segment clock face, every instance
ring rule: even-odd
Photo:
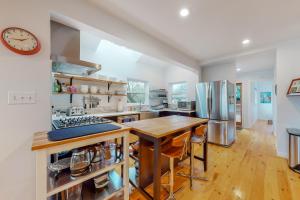
[[[13,27],[5,29],[2,33],[1,38],[3,44],[9,49],[17,53],[24,55],[32,55],[40,51],[40,44],[37,38],[31,33],[30,32],[20,28]]]

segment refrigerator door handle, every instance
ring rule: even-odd
[[[211,91],[211,86],[212,85],[208,84],[208,92],[207,99],[207,103],[208,109],[207,107],[208,113],[208,117],[210,120],[211,110],[212,101],[211,94],[212,96]]]
[[[211,123],[220,124],[225,123],[222,121],[214,121]]]

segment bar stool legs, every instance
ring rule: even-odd
[[[185,177],[190,178],[190,184],[191,190],[193,185],[193,180],[209,181],[207,177],[196,176],[195,173],[195,168],[194,170],[195,162],[195,157],[194,159],[195,153],[195,145],[198,143],[193,143],[192,141],[190,149],[191,154],[190,161],[190,174],[186,174],[182,172],[177,173],[177,175]],[[203,145],[205,145],[204,143]],[[203,153],[205,154],[205,152]],[[207,156],[203,156],[205,157]]]
[[[195,131],[195,132],[190,141],[190,174],[180,173],[178,173],[179,176],[188,177],[190,180],[190,187],[192,191],[193,185],[193,180],[196,180],[207,181],[209,180],[205,177],[196,176],[194,166],[195,168],[195,146],[196,144],[201,145],[203,145],[203,157],[199,159],[204,162],[204,171],[208,170],[207,169],[207,127],[206,125],[202,125],[202,126],[196,128]]]
[[[170,188],[168,200],[172,200],[173,199],[175,200],[174,189],[174,158],[170,158],[170,180],[169,185],[170,183]]]
[[[191,146],[191,171],[190,169],[191,173],[190,177],[191,189],[193,185],[193,179],[197,180],[208,181],[208,178],[207,177],[203,177],[197,176],[195,175],[195,171],[194,166],[195,160],[194,155],[195,157],[195,147],[194,147],[196,143],[192,143]],[[204,158],[206,159],[206,157],[204,154]],[[205,145],[204,143],[203,145]],[[205,166],[204,167],[205,169]]]
[[[174,159],[177,159],[182,160],[188,146],[188,142],[190,137],[190,131],[189,131],[173,138],[172,139],[172,140],[164,144],[164,146],[162,152],[163,155],[169,158],[169,166],[170,170],[169,177],[169,193],[168,200],[175,200],[174,187],[174,174],[175,176],[174,169]]]

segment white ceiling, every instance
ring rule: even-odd
[[[241,69],[241,73],[256,71],[261,71],[265,70],[274,69],[274,68],[276,64],[276,54],[275,50],[269,50],[271,51],[267,51],[240,57],[236,58],[235,65],[236,67]]]
[[[264,47],[282,41],[300,37],[300,0],[90,0],[114,15],[123,19],[157,38],[203,62],[220,57]],[[190,9],[190,16],[184,19],[179,17],[178,12],[181,7],[186,7]],[[248,48],[242,48],[241,41],[245,38],[250,38],[253,42]]]

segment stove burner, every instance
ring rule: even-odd
[[[96,124],[109,123],[112,121],[107,119],[95,116],[79,116],[81,117],[63,118],[57,120],[53,120],[53,123],[52,123],[55,128],[55,129],[59,129],[75,127],[89,125]]]

